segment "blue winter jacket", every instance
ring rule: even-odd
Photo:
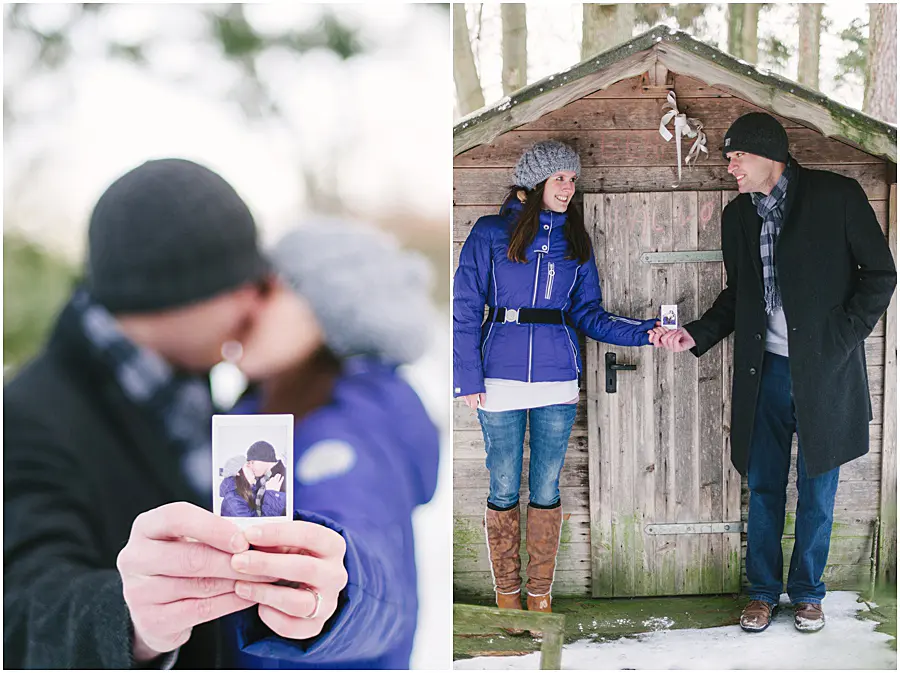
[[[439,435],[415,391],[390,366],[368,359],[354,358],[345,362],[330,403],[301,419],[295,428],[295,469],[294,518],[321,524],[341,533],[346,542],[345,566],[349,577],[347,586],[341,593],[338,608],[319,636],[306,640],[291,640],[275,635],[259,618],[257,608],[249,608],[226,619],[226,644],[232,648],[227,666],[248,669],[408,669],[417,619],[417,580],[411,518],[413,508],[430,500],[436,487],[439,451]],[[259,400],[253,395],[241,401],[233,413],[246,414],[259,412]]]
[[[220,495],[223,499],[220,515],[228,517],[257,517],[256,509],[237,493],[235,482],[235,477],[226,477],[220,485]],[[286,500],[286,493],[267,490],[263,495],[262,508],[262,516],[268,517],[273,516],[283,516],[285,512]],[[258,483],[253,487],[252,494],[255,498],[260,487]]]
[[[545,210],[540,213],[540,226],[534,242],[526,248],[527,263],[512,262],[507,256],[511,231],[522,208],[520,202],[512,201],[498,215],[479,217],[463,246],[454,280],[454,396],[485,392],[484,377],[531,382],[575,380],[580,372],[580,356],[576,329],[596,340],[622,346],[640,346],[650,344],[647,332],[656,325],[656,319],[637,320],[612,314],[603,309],[597,268],[593,255],[584,264],[568,258],[569,250],[565,237],[566,215]],[[527,324],[483,322],[485,305],[510,309],[533,308],[559,310],[575,327],[565,324]]]

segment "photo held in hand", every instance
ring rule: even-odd
[[[293,507],[293,436],[294,418],[292,414],[214,415],[212,421],[213,480],[212,500],[215,514],[231,519],[242,528],[255,524],[292,520]]]

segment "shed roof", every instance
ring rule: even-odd
[[[819,92],[735,58],[683,32],[664,26],[657,26],[643,34],[559,73],[544,78],[519,90],[495,104],[469,114],[454,125],[454,156],[479,145],[489,143],[499,135],[538,118],[588,94],[624,79],[642,74],[659,62],[670,71],[684,74],[727,91],[773,113],[810,126],[828,137],[850,144],[868,153],[897,163],[897,127],[839,103]]]

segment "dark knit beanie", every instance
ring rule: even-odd
[[[727,153],[736,151],[745,152],[768,158],[777,162],[787,163],[789,154],[788,138],[784,128],[774,117],[766,113],[754,112],[739,117],[730,127],[725,135],[722,153],[727,161]]]
[[[87,289],[95,300],[113,313],[157,311],[179,307],[202,301],[260,279],[267,274],[269,266],[257,247],[256,226],[248,207],[232,187],[218,174],[193,162],[180,159],[162,159],[147,162],[128,172],[110,185],[97,202],[90,219],[86,276]]]
[[[277,462],[274,447],[266,441],[257,441],[248,448],[247,455],[247,461],[257,460],[265,462]]]

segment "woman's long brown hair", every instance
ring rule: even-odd
[[[331,401],[335,383],[341,371],[341,360],[324,345],[309,357],[292,369],[273,377],[262,384],[261,412],[269,414],[292,413],[296,422],[309,413],[323,406]]]
[[[234,479],[236,493],[246,501],[251,508],[255,508],[255,504],[252,492],[252,486],[245,476],[242,469],[237,472]]]
[[[501,214],[507,212],[510,203],[514,200],[520,201],[519,194],[524,192],[525,198],[523,209],[513,226],[508,251],[508,258],[512,261],[528,263],[524,248],[534,241],[540,226],[540,213],[544,209],[543,198],[546,179],[530,191],[518,186],[512,187],[505,199]],[[580,263],[586,262],[592,254],[590,239],[586,231],[580,206],[572,199],[566,211],[565,237],[569,247],[567,258],[576,260]]]

